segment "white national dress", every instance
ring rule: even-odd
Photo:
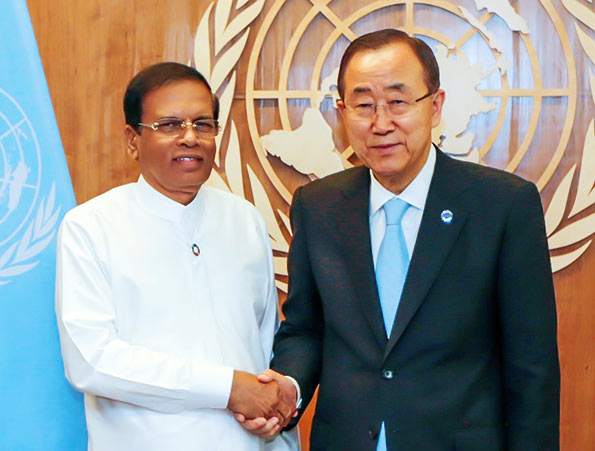
[[[56,309],[66,376],[75,388],[85,393],[85,409],[89,438],[89,451],[166,450],[265,450],[264,441],[246,432],[225,408],[229,398],[234,368],[256,374],[268,367],[274,332],[278,324],[278,308],[269,238],[263,220],[252,205],[238,197],[203,185],[190,205],[184,206],[157,192],[141,177],[138,182],[117,187],[73,209],[66,215],[59,232],[56,289]],[[297,446],[287,434],[267,445],[266,449],[290,449]],[[193,255],[193,244],[199,247],[200,255]]]

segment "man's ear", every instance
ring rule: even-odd
[[[439,89],[432,97],[432,128],[437,127],[440,123],[442,111],[442,108],[444,104],[445,98],[445,90]]]
[[[131,126],[127,124],[125,128],[125,136],[127,151],[128,155],[134,160],[138,160],[138,148],[140,136],[136,130]]]

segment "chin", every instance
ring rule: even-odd
[[[403,164],[404,165],[398,165],[393,164],[389,165],[377,165],[372,167],[372,171],[377,174],[383,177],[393,177],[398,176],[403,173],[407,171],[407,166]]]
[[[186,177],[180,177],[177,182],[179,184],[182,186],[194,187],[199,187],[207,181],[208,177],[203,174],[186,174]]]

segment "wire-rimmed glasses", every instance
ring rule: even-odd
[[[161,119],[151,124],[139,123],[137,125],[149,128],[160,133],[168,135],[177,136],[183,134],[188,126],[194,127],[193,128],[198,137],[211,138],[217,136],[219,129],[218,120],[205,118],[193,121],[185,121],[175,118],[169,118],[167,119]]]
[[[396,118],[405,117],[412,113],[416,104],[421,101],[429,97],[437,92],[436,90],[429,92],[423,96],[410,102],[403,99],[395,99],[383,104],[366,103],[364,102],[353,105],[344,104],[344,106],[347,110],[352,112],[358,118],[368,120],[372,120],[377,113],[379,107],[383,107],[387,113]]]

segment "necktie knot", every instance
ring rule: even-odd
[[[400,225],[403,216],[409,206],[407,202],[401,199],[397,198],[393,198],[385,203],[383,207],[385,212],[386,218],[386,225]]]

